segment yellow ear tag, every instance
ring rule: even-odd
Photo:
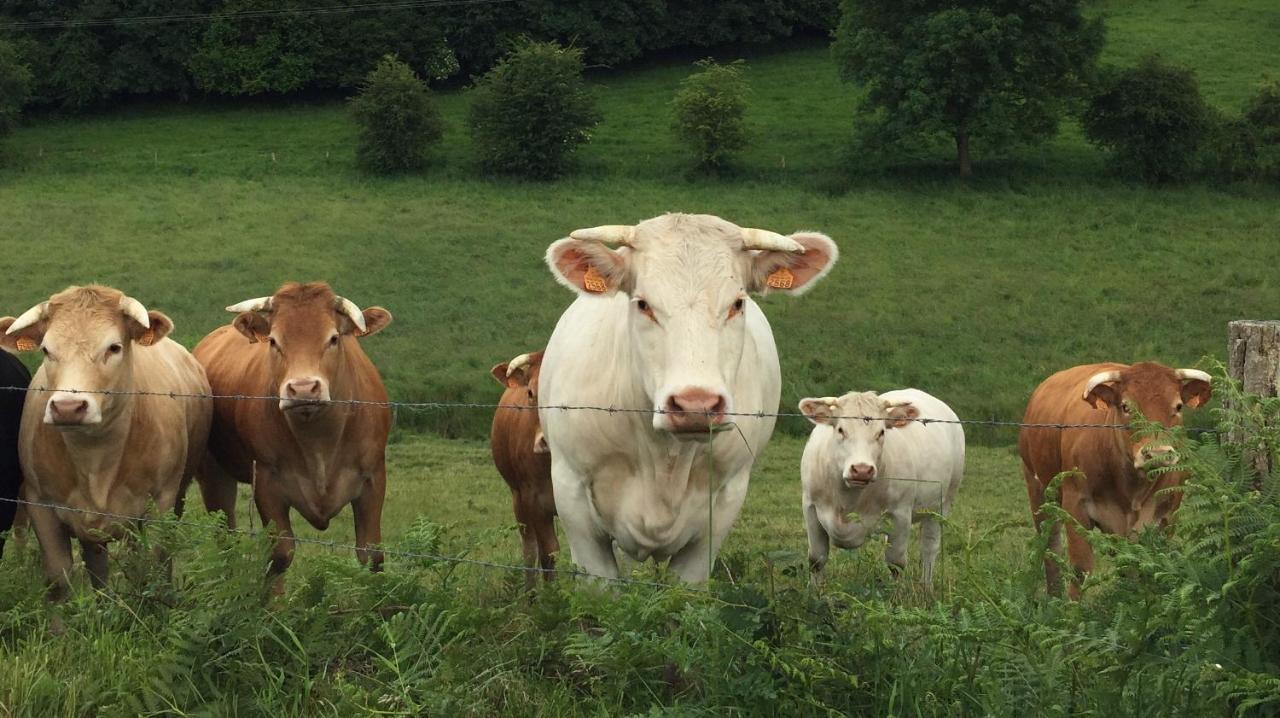
[[[593,293],[601,293],[605,292],[607,288],[607,284],[603,276],[598,272],[594,266],[588,266],[583,278],[583,286],[585,291]]]
[[[28,337],[19,337],[16,341],[16,346],[17,350],[23,352],[32,351],[38,348],[38,343],[34,340]]]
[[[794,275],[787,267],[781,267],[768,275],[766,282],[767,286],[777,289],[789,289],[793,287],[794,283]]]
[[[143,346],[151,346],[155,341],[155,332],[151,329],[147,329],[142,336],[138,339],[138,343]]]

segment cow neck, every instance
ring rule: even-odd
[[[141,449],[129,441],[135,432],[135,407],[138,397],[118,394],[113,396],[109,410],[104,407],[101,423],[86,430],[58,432],[70,462],[74,468],[79,485],[88,487],[88,495],[94,507],[101,509],[108,509],[109,495],[124,459],[125,450],[131,446]],[[113,390],[120,392],[133,391],[132,380]]]
[[[317,488],[323,493],[327,491],[328,479],[334,463],[333,459],[342,446],[342,437],[355,410],[355,406],[344,404],[330,405],[321,415],[308,419],[298,419],[286,412],[283,417],[300,451]],[[330,382],[330,400],[349,401],[354,397],[350,387],[346,382]]]

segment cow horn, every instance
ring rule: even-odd
[[[1091,377],[1086,383],[1085,388],[1082,396],[1087,399],[1091,392],[1100,384],[1116,381],[1120,379],[1120,371],[1116,370],[1111,370],[1097,373]]]
[[[1207,383],[1211,383],[1211,375],[1203,371],[1192,369],[1178,369],[1174,371],[1180,381],[1197,380],[1203,381]]]
[[[748,228],[743,228],[741,234],[744,248],[752,250],[765,250],[782,251],[796,253],[804,253],[804,247],[789,237],[767,230]]]
[[[148,313],[145,307],[137,300],[126,295],[121,297],[119,302],[119,306],[123,314],[133,319],[145,328],[150,329],[150,321]]]
[[[507,377],[511,377],[515,372],[529,364],[530,355],[526,353],[513,358],[508,364],[506,372]]]
[[[47,314],[48,302],[42,302],[26,311],[16,319],[14,321],[7,330],[5,334],[12,335],[28,327],[45,318]]]
[[[225,310],[229,312],[238,314],[244,312],[262,312],[271,310],[272,297],[267,296],[248,300],[226,307]]]
[[[610,244],[630,246],[634,238],[635,227],[631,225],[603,225],[595,227],[573,230],[569,236],[577,240],[592,240]]]
[[[361,333],[365,332],[367,329],[363,313],[359,306],[347,299],[339,296],[335,298],[335,308],[349,318],[356,326]]]

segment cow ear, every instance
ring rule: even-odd
[[[839,255],[838,247],[827,235],[815,232],[798,232],[789,236],[806,250],[802,253],[771,250],[761,251],[752,257],[751,275],[749,279],[749,291],[765,293],[776,290],[794,296],[803,294],[830,271]]]
[[[815,425],[834,424],[832,419],[835,415],[835,410],[837,406],[838,398],[834,397],[803,398],[799,404],[800,411]]]
[[[239,313],[233,321],[232,325],[252,343],[265,341],[270,331],[270,321],[260,313],[252,311]]]
[[[546,261],[557,281],[580,294],[611,296],[626,285],[629,272],[629,259],[621,253],[610,249],[600,242],[592,240],[578,240],[565,238],[551,244],[546,255]]]
[[[919,411],[912,403],[892,404],[886,403],[885,407],[888,415],[885,421],[886,428],[901,428],[911,423],[920,417]]]
[[[361,338],[370,336],[379,332],[391,323],[393,318],[389,311],[379,306],[373,306],[363,310],[363,315],[366,327],[364,331],[355,330],[355,335]]]
[[[1097,409],[1101,409],[1104,405],[1118,408],[1121,404],[1121,398],[1119,393],[1116,389],[1114,383],[1099,383],[1088,394],[1084,396],[1084,400]]]
[[[492,377],[502,386],[507,387],[507,372],[508,362],[503,362],[492,366],[490,373]]]
[[[1183,403],[1190,408],[1196,408],[1208,403],[1212,396],[1212,388],[1209,382],[1197,379],[1193,379],[1184,383],[1181,389],[1181,395]]]
[[[171,319],[161,312],[152,310],[147,312],[149,326],[145,327],[132,317],[125,315],[124,319],[129,336],[133,341],[143,346],[152,346],[165,338],[172,332],[174,325]]]
[[[0,320],[0,347],[12,353],[30,351],[34,351],[40,347],[48,323],[43,320],[38,321],[13,334],[8,334],[9,327],[17,320],[13,317],[5,317]]]

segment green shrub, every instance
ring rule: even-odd
[[[20,62],[14,47],[0,39],[0,137],[10,134],[16,125],[21,111],[29,96],[32,77],[30,70]]]
[[[1112,165],[1118,172],[1152,183],[1185,180],[1193,173],[1199,151],[1210,135],[1212,117],[1200,93],[1194,72],[1190,69],[1168,65],[1156,56],[1147,56],[1135,67],[1107,72],[1100,83],[1099,91],[1092,97],[1081,119],[1085,133],[1093,143],[1110,151]]]
[[[551,178],[564,172],[575,148],[590,139],[590,131],[600,120],[594,97],[583,79],[582,51],[574,48],[565,48],[553,42],[526,41],[521,42],[489,72],[478,81],[473,89],[469,119],[474,143],[482,166],[490,171],[538,179]]]
[[[419,169],[426,164],[430,147],[442,138],[443,123],[429,90],[408,65],[389,55],[384,57],[367,77],[358,94],[352,101],[353,114],[359,127],[357,151],[357,163],[365,169],[377,172],[394,172]]]
[[[699,167],[710,169],[723,166],[733,154],[747,145],[747,132],[745,122],[747,84],[743,76],[744,63],[740,60],[723,66],[707,58],[695,64],[702,69],[686,78],[675,95],[674,104],[675,120],[673,125],[678,136],[694,150]]]
[[[1247,101],[1243,114],[1242,120],[1249,130],[1256,145],[1256,176],[1260,179],[1280,181],[1280,82],[1272,80],[1260,86],[1255,94]]]

